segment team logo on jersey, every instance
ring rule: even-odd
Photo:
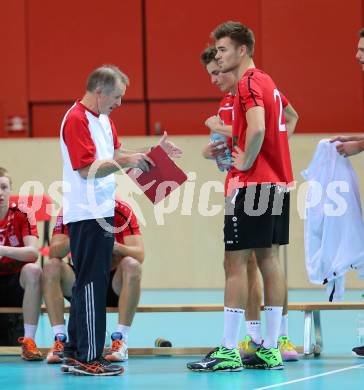
[[[238,146],[238,141],[239,137],[235,135],[232,137],[233,145],[233,147]]]
[[[10,237],[9,235],[9,242],[12,247],[16,247],[19,246],[19,242],[16,236],[15,235],[11,235]]]

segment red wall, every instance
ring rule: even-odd
[[[25,0],[7,1],[1,1],[0,22],[1,51],[0,74],[0,137],[6,136],[7,132],[6,127],[7,118],[14,116],[18,116],[24,118],[28,118],[28,93],[26,45],[25,39],[26,35],[26,8]],[[13,136],[22,136],[27,135],[27,128],[24,131],[13,133]]]
[[[300,114],[299,130],[307,132],[349,132],[364,131],[363,74],[355,59],[356,49],[358,41],[358,31],[363,23],[362,0],[345,1],[319,0],[294,1],[290,0],[263,1],[262,16],[263,69],[272,75],[279,87],[287,96]]]
[[[115,63],[130,76],[131,84],[127,91],[125,105],[112,114],[121,134],[134,135],[154,134],[156,126],[175,134],[206,134],[203,122],[206,116],[215,113],[220,94],[210,83],[206,73],[199,61],[199,55],[209,41],[209,34],[216,25],[225,20],[240,20],[254,30],[257,40],[255,63],[271,74],[279,87],[288,97],[300,115],[299,132],[345,132],[364,131],[364,90],[363,73],[354,58],[358,39],[357,31],[364,24],[363,9],[364,0],[351,0],[344,3],[330,0],[255,0],[229,0],[229,7],[223,6],[220,0],[211,0],[207,3],[190,0],[180,2],[168,0],[108,0],[104,2],[86,0],[54,2],[41,0],[23,0],[9,1],[1,0],[0,25],[3,53],[0,69],[0,137],[28,135],[26,131],[10,132],[4,126],[7,117],[18,116],[29,120],[32,136],[58,136],[60,121],[65,111],[84,91],[85,79],[90,70],[103,63]]]

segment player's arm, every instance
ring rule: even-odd
[[[77,170],[83,179],[100,178],[105,177],[120,170],[120,168],[138,168],[144,171],[149,171],[149,167],[150,165],[154,166],[155,164],[152,159],[145,154],[141,153],[126,154],[126,153],[119,152],[114,154],[114,160],[97,160],[92,164],[88,165]]]
[[[0,257],[6,257],[23,262],[33,262],[37,260],[38,256],[38,239],[36,236],[28,235],[23,237],[24,247],[20,247],[0,246]]]
[[[70,251],[70,243],[69,236],[65,234],[54,234],[51,240],[49,257],[52,258],[57,258],[61,259],[67,256],[67,255]]]
[[[230,125],[225,125],[221,120],[218,115],[214,115],[206,119],[205,124],[212,132],[214,132],[230,137],[232,137],[232,126]]]
[[[115,240],[114,244],[113,253],[113,257],[122,257],[129,256],[134,258],[143,264],[144,258],[144,246],[143,241],[141,235],[130,235],[124,237],[124,244],[119,243]]]
[[[249,109],[246,113],[247,127],[246,134],[245,151],[243,152],[240,148],[236,147],[232,154],[232,158],[233,166],[240,171],[244,171],[250,169],[254,163],[261,149],[264,140],[265,132],[265,117],[264,108],[260,106],[256,106]]]
[[[168,140],[168,135],[166,131],[165,131],[163,135],[159,140],[157,145],[161,147],[171,158],[176,158],[181,157],[182,153],[182,150],[173,143],[172,142]],[[126,156],[135,154],[136,153],[136,151],[130,150],[124,148],[120,148],[116,150],[114,155],[114,159],[121,158],[126,155]],[[148,153],[151,149],[151,147],[145,147],[147,148],[142,148],[137,151],[139,154],[140,153]]]
[[[338,141],[344,143],[342,142],[360,141],[364,141],[364,134],[358,134],[360,135],[350,136],[336,136],[330,139],[330,142],[334,142]]]
[[[284,113],[286,121],[286,126],[288,134],[289,138],[294,132],[299,118],[298,114],[290,103],[284,107]]]
[[[345,156],[343,157],[347,157],[355,155],[364,151],[364,140],[356,140],[354,141],[350,141],[342,143],[336,146],[336,148],[339,154]]]

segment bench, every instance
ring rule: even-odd
[[[288,304],[288,311],[300,311],[304,312],[304,343],[303,347],[298,347],[298,352],[302,352],[306,358],[311,355],[318,357],[323,349],[323,345],[321,323],[320,312],[328,310],[364,310],[364,303],[358,302],[297,302]],[[142,313],[166,313],[189,312],[221,312],[225,308],[220,304],[159,304],[155,305],[141,305],[137,308],[137,312]],[[156,348],[129,348],[129,355],[187,355],[204,354],[212,350],[210,347],[193,347],[187,348],[160,347]],[[20,347],[0,347],[0,354],[16,354],[20,353]],[[0,313],[22,313],[22,309],[15,307],[0,307]],[[107,307],[107,313],[118,313],[118,307]],[[44,304],[41,308],[41,313],[48,313]],[[69,312],[69,307],[65,307],[65,313]]]

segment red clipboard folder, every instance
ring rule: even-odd
[[[187,180],[187,176],[174,162],[160,146],[156,146],[147,154],[154,162],[156,166],[150,166],[150,170],[148,172],[144,172],[138,168],[132,168],[126,171],[129,176],[139,187],[151,201],[153,204],[157,204]]]

